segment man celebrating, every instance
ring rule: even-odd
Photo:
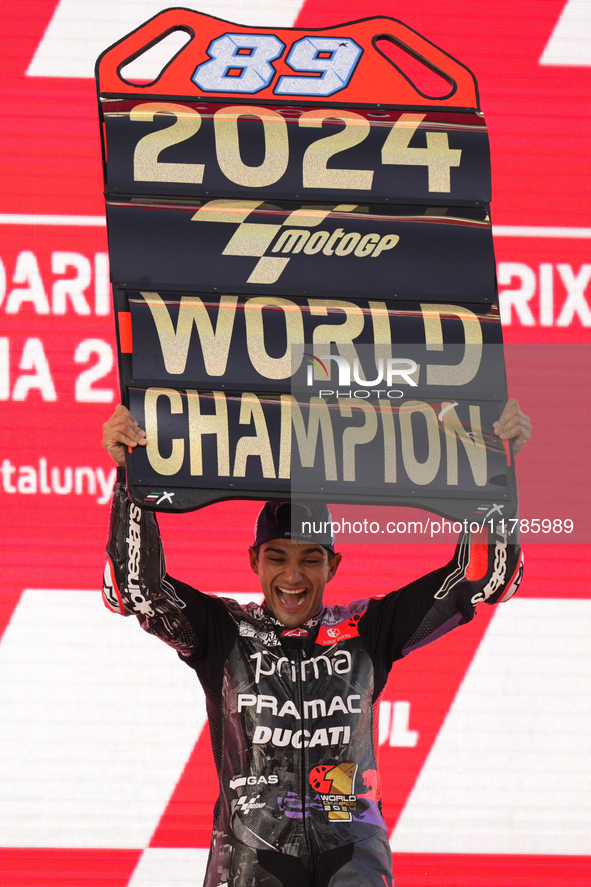
[[[501,528],[461,537],[451,563],[379,599],[364,599],[344,607],[323,605],[324,586],[335,576],[343,555],[335,553],[328,509],[319,503],[267,502],[258,516],[249,563],[261,582],[265,605],[241,605],[204,594],[168,576],[155,515],[130,502],[125,489],[125,446],[145,446],[146,436],[126,407],[119,406],[103,428],[103,445],[119,466],[112,508],[103,594],[107,607],[122,615],[136,615],[142,628],[170,644],[197,674],[205,691],[214,758],[220,782],[205,887],[381,887],[393,884],[388,832],[382,816],[374,741],[374,712],[394,662],[474,617],[477,602],[497,603],[512,597],[521,579],[522,561],[518,546],[509,545]],[[504,439],[513,439],[515,453],[529,440],[531,425],[514,400],[509,402],[494,430]],[[326,535],[303,532],[322,523]]]

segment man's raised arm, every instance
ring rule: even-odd
[[[456,627],[473,619],[479,603],[495,604],[508,600],[517,591],[523,571],[523,557],[520,546],[510,542],[505,524],[500,520],[476,533],[466,532],[462,534],[452,559],[447,565],[381,598],[372,601],[359,627],[360,633],[372,654],[379,677],[377,683],[382,687],[394,661],[439,638]],[[522,413],[516,400],[510,400],[493,430],[504,440],[513,439],[514,454],[520,451],[531,437],[531,421]]]
[[[157,636],[186,657],[205,655],[205,634],[210,610],[219,602],[167,576],[165,559],[156,516],[132,502],[127,494],[125,468],[125,446],[145,445],[146,437],[131,413],[120,404],[111,418],[104,424],[102,444],[118,466],[112,502],[109,535],[103,585],[103,599],[109,609],[124,616],[135,615],[144,630]],[[204,630],[197,632],[196,625]]]

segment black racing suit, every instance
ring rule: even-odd
[[[381,887],[392,884],[391,861],[386,826],[382,816],[376,749],[377,706],[393,662],[475,617],[475,603],[507,600],[517,589],[523,568],[520,553],[498,530],[489,544],[461,539],[451,563],[381,598],[328,607],[299,629],[286,629],[263,606],[220,599],[204,594],[168,576],[155,515],[136,506],[126,496],[124,471],[120,470],[114,492],[103,594],[107,607],[123,615],[136,615],[142,628],[174,647],[184,661],[196,671],[205,692],[213,752],[221,791],[215,807],[212,844],[205,887],[322,887]]]

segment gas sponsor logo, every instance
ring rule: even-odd
[[[284,656],[280,657],[275,657],[267,651],[259,651],[251,655],[250,659],[255,661],[255,683],[259,683],[261,678],[275,675],[285,677],[295,683],[299,678],[303,683],[310,679],[311,674],[315,680],[319,678],[321,673],[325,673],[330,676],[334,674],[345,674],[350,672],[352,668],[352,656],[347,650],[337,650],[333,656],[329,655],[330,650],[325,654],[307,659],[303,659],[299,663]],[[268,659],[269,655],[273,657],[269,663]],[[268,664],[269,668],[265,668],[264,664]]]
[[[139,574],[140,568],[141,544],[141,529],[140,522],[142,513],[140,508],[132,503],[129,510],[128,533],[126,540],[128,547],[128,574],[127,591],[133,604],[133,609],[138,613],[152,617],[155,615],[151,601],[147,599],[141,587]]]
[[[251,775],[238,777],[230,780],[229,785],[232,790],[246,786],[271,785],[279,784],[279,776],[272,774],[266,776],[262,774],[258,776]]]

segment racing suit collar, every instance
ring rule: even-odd
[[[294,637],[300,636],[303,638],[315,635],[322,621],[326,609],[324,604],[317,614],[309,619],[299,627],[290,629],[278,620],[267,607],[266,604],[263,604],[263,609],[266,615],[276,628],[278,635]]]

